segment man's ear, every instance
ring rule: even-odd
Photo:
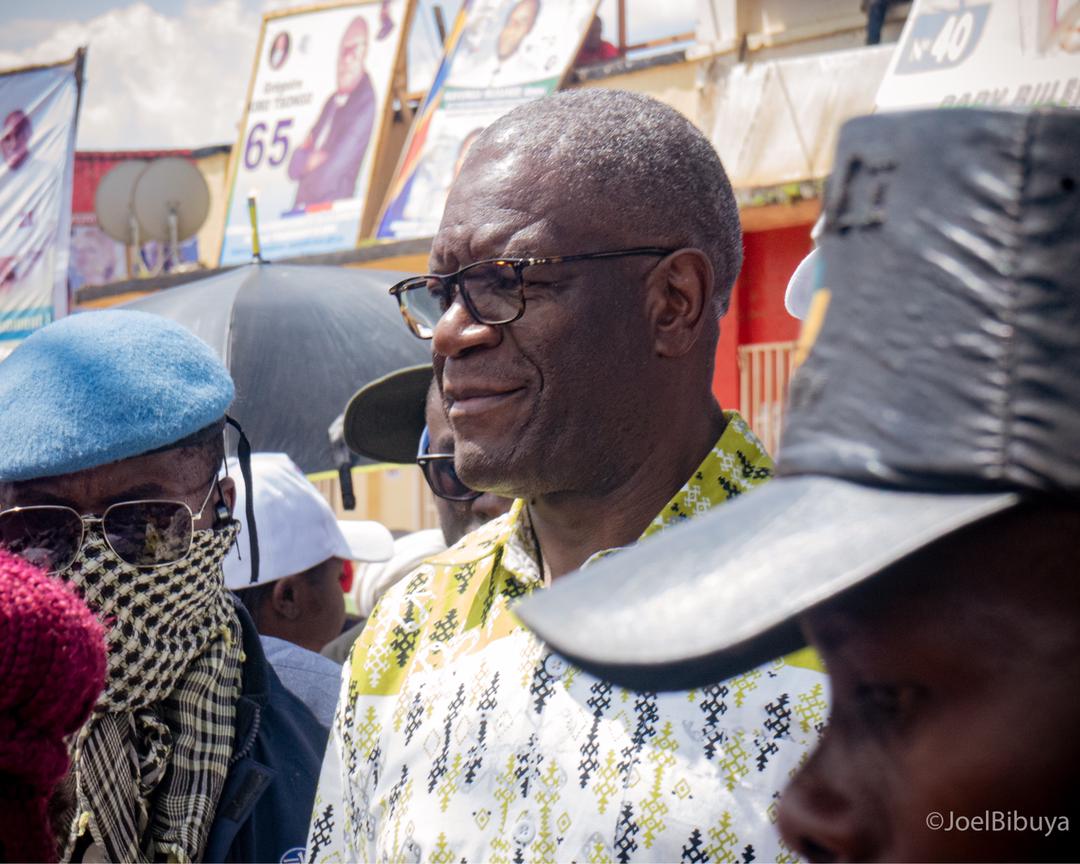
[[[685,248],[672,253],[654,269],[647,283],[647,313],[651,325],[654,347],[657,357],[677,358],[688,354],[697,342],[701,332],[712,313],[714,270],[711,262],[703,251],[693,248]]]
[[[301,605],[298,593],[298,580],[294,577],[286,577],[276,581],[273,585],[271,600],[272,605],[276,613],[283,618],[294,622],[301,614]]]
[[[234,480],[230,477],[222,477],[218,482],[222,497],[230,515],[234,513],[236,500],[236,489]]]

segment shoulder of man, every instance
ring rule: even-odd
[[[505,543],[511,528],[512,510],[463,537],[457,544],[429,558],[386,591],[376,605],[352,651],[347,664],[354,692],[371,695],[388,695],[395,692],[411,667],[414,656],[427,628],[449,614],[452,607],[466,605],[491,573],[497,554]],[[457,627],[465,624],[457,614]]]
[[[320,722],[328,728],[332,721],[341,680],[341,666],[328,658],[305,649],[290,642],[261,634],[260,638],[266,658],[284,687],[308,707]]]
[[[261,639],[245,609],[237,602],[236,612],[241,624],[244,651],[243,688],[237,703],[236,751],[222,793],[203,860],[299,861],[306,839],[308,822],[337,697],[339,670],[333,662],[291,644]]]

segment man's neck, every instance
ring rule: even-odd
[[[618,486],[599,495],[568,491],[529,500],[529,516],[541,552],[545,576],[555,579],[575,570],[598,551],[629,545],[637,541],[650,523],[693,474],[721,435],[725,422],[719,407],[712,403],[709,411],[701,414],[682,427],[686,432],[678,447],[651,447],[647,456]]]

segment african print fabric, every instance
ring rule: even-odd
[[[591,676],[549,650],[511,612],[514,601],[543,585],[523,502],[517,501],[509,512],[433,558],[389,591],[371,616],[346,669],[331,742],[325,757],[307,845],[309,862],[473,862],[794,860],[774,830],[778,795],[814,744],[827,716],[825,678],[812,652],[801,652],[713,686],[676,693],[632,692]],[[646,536],[704,512],[768,479],[773,465],[740,416],[729,411],[724,433],[696,472],[646,530]]]
[[[224,589],[221,562],[237,536],[239,522],[226,529],[196,532],[188,559],[173,565],[142,569],[126,564],[110,550],[99,533],[91,535],[68,575],[89,606],[107,625],[108,666],[106,687],[90,719],[77,736],[68,783],[74,785],[63,860],[69,860],[80,838],[88,832],[106,861],[195,861],[201,857],[232,756],[236,704],[241,684],[241,631],[232,603]]]

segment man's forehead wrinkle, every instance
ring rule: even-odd
[[[458,268],[474,261],[506,255],[557,254],[548,248],[559,234],[557,223],[551,218],[553,207],[545,194],[516,194],[507,190],[500,194],[482,193],[473,199],[461,197],[448,209],[432,249],[432,266]]]

